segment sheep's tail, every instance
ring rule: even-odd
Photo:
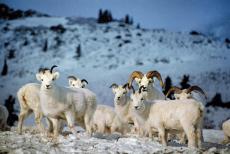
[[[19,102],[20,108],[28,108],[27,100],[25,98],[25,93],[26,89],[27,88],[23,87],[19,89],[17,93],[17,97]]]

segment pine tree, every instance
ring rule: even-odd
[[[48,40],[46,38],[43,48],[43,52],[47,52],[48,46]]]
[[[138,23],[136,27],[138,29],[140,29],[140,24]]]
[[[163,93],[166,95],[169,90],[172,86],[172,82],[170,77],[168,75],[165,80],[165,87]],[[171,93],[168,97],[171,99],[172,99],[172,95]]]
[[[124,22],[127,24],[129,24],[130,20],[128,13],[125,17],[125,18]]]
[[[98,18],[98,23],[102,23],[102,17],[103,13],[101,8],[99,11]]]
[[[182,89],[186,89],[190,87],[190,84],[188,83],[189,81],[189,75],[184,75],[182,81],[180,82],[181,88]]]
[[[7,75],[8,71],[8,68],[7,61],[8,60],[4,59],[4,63],[3,68],[1,74],[3,76]]]
[[[77,59],[81,57],[81,45],[79,44],[76,49],[76,57]]]

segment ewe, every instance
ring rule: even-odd
[[[42,132],[44,131],[44,127],[42,124],[41,120],[43,116],[40,106],[40,98],[39,94],[40,88],[40,84],[32,83],[28,83],[20,88],[17,93],[17,95],[20,107],[19,121],[18,124],[18,133],[21,134],[22,132],[22,126],[23,122],[25,119],[27,117],[33,112],[35,116],[35,122],[39,130]]]
[[[91,122],[93,126],[93,130],[94,132],[103,133],[108,133],[119,132],[123,134],[127,131],[126,124],[125,125],[117,115],[113,108],[109,106],[105,105],[97,105],[97,107],[93,115],[93,117]],[[69,86],[74,89],[77,88],[82,88],[86,86],[82,86],[86,83],[88,84],[88,82],[84,79],[81,80],[77,78],[74,76],[70,76],[68,77],[69,81]]]
[[[224,144],[226,144],[230,142],[230,119],[226,121],[222,124],[222,128],[225,136],[224,135],[224,140],[221,142]]]
[[[144,130],[151,134],[152,133],[152,129],[156,129],[159,137],[163,145],[167,145],[167,133],[173,133],[178,132],[180,133],[185,132],[188,139],[188,146],[191,147],[197,147],[197,146],[201,147],[201,132],[203,116],[203,111],[204,107],[200,103],[193,99],[173,100],[161,100],[147,101],[144,97],[143,91],[144,87],[140,87],[138,91],[131,95],[132,102],[135,108],[135,113],[138,120],[139,126],[144,126]]]
[[[59,72],[53,72],[53,68],[58,66],[52,66],[51,69],[43,68],[45,69],[39,69],[39,72],[36,74],[37,80],[41,82],[40,93],[40,99],[41,109],[43,113],[48,119],[52,123],[54,130],[54,137],[57,137],[58,135],[59,119],[67,120],[67,123],[73,134],[77,134],[74,128],[75,121],[78,119],[84,119],[84,122],[87,133],[91,134],[92,132],[91,119],[94,112],[96,108],[96,98],[95,94],[88,90],[77,88],[79,89],[72,89],[59,86],[55,85],[54,82],[59,76]]]
[[[8,125],[7,124],[7,119],[9,114],[8,111],[5,106],[1,105],[0,106],[0,131],[6,131],[10,129]]]

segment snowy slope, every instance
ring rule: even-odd
[[[0,102],[3,103],[10,93],[16,96],[16,91],[24,84],[30,82],[36,82],[35,74],[39,67],[49,67],[54,64],[59,65],[58,69],[61,73],[61,78],[57,81],[59,85],[67,86],[67,76],[72,75],[77,75],[78,77],[87,79],[89,82],[88,88],[97,94],[99,102],[105,104],[113,105],[113,95],[109,86],[114,82],[119,84],[123,84],[127,82],[129,74],[135,70],[140,70],[144,72],[151,70],[157,70],[162,73],[162,77],[170,76],[174,85],[178,85],[183,75],[188,73],[192,84],[200,85],[207,93],[210,100],[216,92],[220,92],[224,101],[229,101],[230,95],[229,91],[230,89],[230,50],[225,43],[218,40],[212,37],[200,35],[191,35],[187,33],[177,33],[159,29],[148,30],[144,29],[137,29],[132,26],[123,25],[117,22],[106,24],[97,25],[93,19],[88,19],[53,17],[34,17],[11,21],[1,21],[0,28],[0,55],[1,67],[3,64],[4,57],[7,57],[11,49],[15,49],[15,58],[7,61],[9,69],[8,76],[0,76]],[[219,114],[215,123],[215,127],[218,128],[220,122],[230,116],[230,111],[223,109],[224,114]],[[60,24],[66,29],[64,33],[60,33],[50,30],[50,27]],[[82,57],[76,60],[76,48],[80,43],[82,51]],[[48,43],[48,48],[47,52],[42,52],[46,39]],[[211,116],[216,113],[213,111]]]
[[[155,153],[192,153],[196,154],[201,153],[219,153],[226,154],[230,152],[229,146],[222,145],[218,144],[223,138],[223,132],[215,130],[204,130],[204,142],[201,150],[187,148],[185,145],[181,145],[173,141],[171,141],[167,147],[161,145],[155,137],[154,140],[147,138],[140,138],[133,135],[129,135],[125,137],[118,134],[106,135],[96,134],[92,137],[88,137],[85,133],[81,132],[78,134],[79,140],[71,134],[67,136],[59,136],[57,141],[55,142],[45,137],[38,133],[32,128],[26,128],[24,135],[18,135],[13,129],[9,132],[0,132],[0,152],[21,153],[51,153],[55,154],[62,153],[111,153],[109,154],[118,153],[125,153],[129,154],[134,153],[140,154]]]

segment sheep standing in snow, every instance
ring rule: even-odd
[[[97,105],[97,107],[93,115],[92,123],[94,132],[103,133],[108,133],[119,132],[123,134],[127,131],[128,127],[127,129],[126,124],[122,123],[121,119],[119,118],[113,108],[109,106],[105,105]],[[81,79],[74,77],[76,76],[70,76],[68,77],[69,81],[69,86],[72,88],[84,88],[86,84],[88,84],[87,80],[84,79],[80,80]]]
[[[170,93],[174,92],[175,99],[187,99],[192,98],[196,99],[192,96],[192,92],[194,91],[197,92],[195,91],[199,92],[204,95],[207,100],[207,97],[204,91],[198,86],[194,85],[195,86],[192,86],[187,89],[185,89],[181,90],[180,88],[176,87],[174,87],[170,88],[166,95],[166,98]]]
[[[128,95],[129,89],[128,84],[120,85],[118,85],[114,83],[109,87],[112,88],[112,92],[113,92],[115,96],[114,97],[114,102],[115,110],[117,114],[122,121],[127,124],[133,123],[135,128],[138,129],[137,123],[135,118],[132,113],[133,107],[129,96]]]
[[[224,140],[221,142],[224,144],[230,143],[230,119],[226,121],[222,124],[222,128],[224,133]]]
[[[135,108],[136,117],[139,119],[137,123],[141,122],[140,126],[144,126],[144,130],[149,132],[151,137],[152,129],[156,129],[159,137],[163,145],[167,145],[167,133],[185,132],[188,139],[188,147],[201,147],[201,132],[203,116],[203,111],[204,107],[194,99],[172,100],[160,100],[148,101],[146,100],[142,90],[145,88],[141,86],[138,91],[131,95],[132,101]]]
[[[94,93],[86,89],[81,89],[79,88],[73,89],[62,87],[55,85],[54,81],[59,78],[59,72],[53,72],[53,68],[58,66],[52,66],[51,69],[40,69],[36,75],[37,79],[41,82],[40,95],[40,99],[41,109],[43,113],[48,119],[52,123],[54,131],[54,137],[57,137],[58,135],[59,119],[63,119],[67,121],[67,123],[73,134],[77,134],[74,128],[75,121],[78,119],[84,119],[84,122],[87,133],[92,134],[92,128],[91,123],[92,116],[96,108],[96,97]]]
[[[40,106],[40,98],[39,94],[40,88],[40,84],[32,83],[28,83],[20,88],[17,93],[17,95],[20,107],[19,121],[18,124],[18,133],[21,134],[22,132],[22,126],[23,122],[25,119],[27,117],[33,112],[35,116],[35,122],[39,130],[42,132],[44,131],[44,127],[42,124],[41,120],[43,116]]]
[[[0,131],[4,131],[9,130],[9,126],[7,124],[7,119],[9,114],[7,109],[5,109],[7,108],[2,105],[0,105]]]
[[[98,105],[93,117],[93,119],[92,121],[94,126],[94,130],[95,132],[104,133],[111,133],[118,132],[122,134],[124,134],[129,131],[129,129],[128,124],[122,122],[122,121],[118,116],[117,114],[112,107],[105,105]]]
[[[195,85],[188,88],[189,89],[184,89],[182,90],[179,88],[175,86],[170,88],[166,95],[166,97],[169,96],[170,93],[174,92],[174,95],[175,99],[179,100],[186,99],[195,99],[192,94],[192,92],[199,92],[203,95],[204,95],[207,100],[207,96],[203,90],[198,86]],[[180,141],[181,143],[185,143],[185,135],[183,132],[180,137]],[[202,102],[198,101],[199,104],[200,102],[202,107],[203,106]],[[203,140],[203,135],[202,137],[202,142]],[[204,110],[203,108],[202,110]]]
[[[142,86],[144,90],[146,99],[149,100],[165,100],[166,98],[164,94],[154,86],[154,82],[153,78],[156,77],[160,82],[161,87],[164,87],[164,84],[161,77],[160,73],[157,71],[149,71],[148,73],[144,74],[142,72],[138,71],[134,71],[130,76],[128,81],[129,85],[130,88],[134,79],[135,79],[140,88]]]
[[[69,86],[72,88],[85,88],[85,87],[88,83],[89,82],[85,79],[81,79],[77,78],[74,76],[70,76],[68,77],[69,81]]]

